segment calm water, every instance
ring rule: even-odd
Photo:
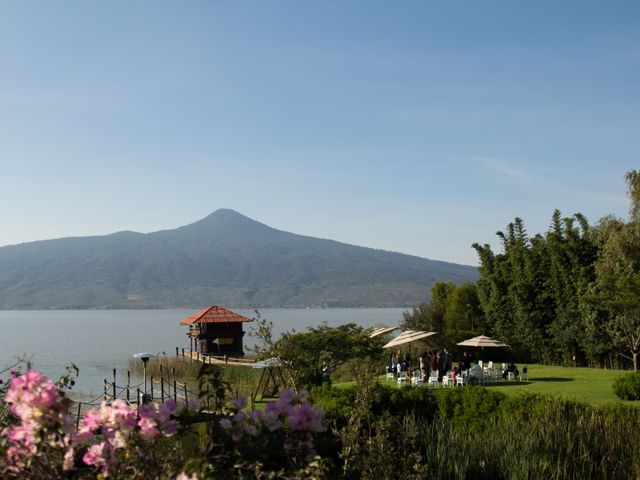
[[[113,367],[125,372],[128,361],[134,353],[141,352],[174,355],[176,346],[188,348],[187,327],[179,325],[179,321],[197,312],[188,310],[92,310],[74,311],[0,311],[0,370],[14,363],[17,357],[27,356],[33,361],[33,367],[56,379],[65,371],[65,366],[72,362],[80,368],[80,375],[74,390],[87,396],[96,396],[102,392],[102,378],[111,378]],[[260,314],[265,318],[274,322],[274,335],[290,330],[303,331],[309,326],[315,326],[324,321],[333,326],[353,322],[365,327],[382,324],[395,327],[401,322],[403,309],[261,309]],[[249,324],[245,324],[245,345],[252,345],[252,337],[248,336]],[[233,310],[248,317],[254,317],[253,310]],[[6,378],[6,373],[0,377]]]

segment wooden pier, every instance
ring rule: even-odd
[[[204,355],[199,352],[188,349],[176,347],[176,356],[179,358],[184,358],[188,359],[206,364],[225,366],[251,367],[255,360],[240,358],[225,356]]]

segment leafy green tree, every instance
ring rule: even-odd
[[[545,235],[538,234],[532,237],[527,234],[522,220],[518,218],[508,225],[506,231],[496,233],[502,242],[502,253],[495,254],[488,245],[474,244],[480,260],[480,278],[477,283],[477,293],[485,318],[486,333],[491,334],[512,345],[519,354],[538,361],[567,361],[579,352],[585,329],[586,314],[582,306],[582,300],[594,278],[594,265],[597,249],[591,237],[589,224],[581,214],[563,218],[557,209],[553,214],[551,226]]]
[[[412,311],[403,313],[403,321],[400,327],[404,329],[421,330],[443,332],[445,325],[444,318],[447,306],[449,295],[457,288],[453,283],[445,282],[436,282],[431,289],[431,301],[428,303],[424,302],[414,307]]]
[[[605,326],[610,330],[615,345],[624,345],[635,370],[638,370],[638,356],[640,352],[640,172],[634,170],[627,173],[625,177],[628,187],[628,194],[631,202],[629,223],[610,221],[603,235],[604,239],[596,265],[596,283],[597,291],[596,298],[600,307],[608,313],[608,321]]]
[[[317,327],[310,327],[307,332],[285,333],[274,343],[272,352],[282,360],[296,387],[304,387],[321,384],[323,377],[323,368],[327,368],[330,373],[349,360],[370,357],[377,357],[381,355],[382,340],[378,337],[370,338],[363,328],[353,323],[332,327],[324,323]]]
[[[483,318],[477,291],[477,286],[472,283],[468,283],[455,288],[449,293],[444,314],[445,336],[449,341],[449,343],[456,343],[467,338],[480,334],[483,327]]]

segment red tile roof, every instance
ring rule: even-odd
[[[241,322],[250,322],[254,320],[252,319],[241,315],[219,306],[212,306],[180,321],[180,324],[185,325],[208,323],[218,323]]]

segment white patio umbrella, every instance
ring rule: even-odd
[[[383,348],[388,348],[410,343],[414,341],[423,339],[436,334],[436,332],[416,331],[407,331],[392,340],[383,346]]]
[[[509,348],[510,346],[500,341],[484,335],[481,335],[458,343],[457,346],[472,347],[481,347],[481,356],[483,356],[483,351],[485,347],[490,348],[499,348],[504,347]]]
[[[389,346],[394,346],[389,344],[391,344],[391,343],[411,335],[419,332],[412,330],[408,330],[403,332],[402,332],[396,337],[391,340],[385,345],[384,344],[383,348],[387,348]]]
[[[372,338],[389,333],[399,328],[400,327],[380,327],[374,329],[370,332],[369,337]]]

